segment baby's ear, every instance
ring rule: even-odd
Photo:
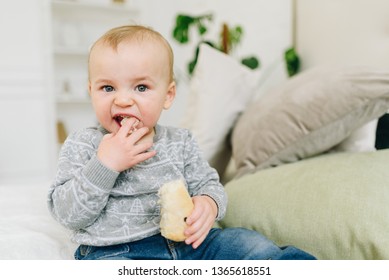
[[[174,81],[170,83],[168,87],[164,104],[164,109],[169,109],[173,102],[176,95],[176,84]]]
[[[91,94],[91,83],[89,79],[88,81],[88,91],[89,97]]]

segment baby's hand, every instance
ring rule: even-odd
[[[208,234],[214,223],[216,218],[218,209],[216,204],[214,200],[207,196],[193,196],[194,209],[191,215],[187,219],[188,228],[185,231],[185,235],[189,237],[185,241],[186,244],[191,244],[194,249],[198,248],[204,240]]]
[[[156,153],[156,151],[146,151],[151,148],[153,144],[152,140],[144,140],[143,137],[149,133],[149,129],[146,127],[142,127],[138,128],[139,121],[133,117],[124,122],[117,133],[106,134],[103,138],[98,149],[97,155],[102,164],[111,169],[120,172],[132,167],[141,162],[153,157]]]

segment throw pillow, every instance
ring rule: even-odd
[[[375,146],[376,138],[376,134],[378,119],[374,119],[361,127],[350,134],[350,136],[345,139],[340,143],[330,150],[330,152],[353,152],[372,151],[376,150]]]
[[[240,63],[237,59],[227,55],[217,50],[206,44],[200,46],[198,61],[190,83],[190,94],[188,98],[188,109],[181,125],[191,130],[193,134],[196,138],[204,156],[213,167],[222,175],[230,159],[231,153],[231,149],[228,136],[239,115],[245,108],[256,92],[256,88],[259,78],[259,72],[253,71]]]
[[[292,245],[304,250],[321,259],[389,259],[389,240],[388,236],[389,228],[389,178],[387,171],[389,164],[389,149],[370,152],[342,153],[326,154],[297,162],[259,171],[253,174],[248,174],[225,185],[229,200],[226,216],[218,224],[221,228],[232,227],[242,227],[256,230],[276,242],[279,246]]]
[[[319,68],[308,70],[292,78],[275,90],[269,93],[254,103],[242,114],[233,131],[232,140],[233,156],[238,170],[237,177],[262,169],[293,162],[328,151],[348,137],[355,130],[384,114],[389,107],[389,72],[362,67],[348,67],[343,69]]]

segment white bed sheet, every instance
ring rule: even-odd
[[[77,246],[70,241],[70,232],[55,221],[49,212],[47,206],[47,191],[51,182],[42,182],[42,183],[7,185],[0,185],[0,260],[44,260],[73,259],[73,254]]]

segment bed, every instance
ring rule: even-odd
[[[0,260],[62,260],[73,259],[73,255],[76,245],[70,241],[70,233],[56,222],[49,213],[47,206],[47,193],[50,181],[25,184],[4,184],[0,185],[0,210],[2,214],[0,217]]]
[[[201,47],[196,71],[191,81],[191,106],[182,125],[192,129],[207,159],[220,173],[229,197],[229,207],[225,218],[216,225],[220,227],[243,227],[260,231],[280,245],[294,245],[311,253],[320,259],[389,259],[389,178],[387,171],[389,164],[389,149],[375,150],[377,122],[389,109],[389,72],[388,68],[389,55],[387,51],[389,42],[385,31],[388,16],[383,11],[389,11],[387,0],[363,1],[345,1],[296,0],[297,13],[295,43],[303,61],[302,73],[272,88],[261,87],[264,75],[260,72],[248,70],[231,58],[205,45]],[[73,253],[77,245],[70,241],[70,232],[56,223],[47,210],[46,197],[50,181],[25,184],[0,185],[0,259],[73,259]],[[339,23],[330,17],[331,23],[340,28],[328,30],[326,24],[320,24],[334,9],[339,13],[349,13],[351,4],[357,15],[349,17],[351,21],[358,17],[358,30],[364,22],[358,13],[376,7],[375,15],[364,19],[370,24],[362,25],[368,29],[358,33],[342,16]],[[351,53],[346,50],[357,40],[364,41],[363,36],[370,42],[355,47]],[[316,42],[331,42],[330,47],[324,48]]]

